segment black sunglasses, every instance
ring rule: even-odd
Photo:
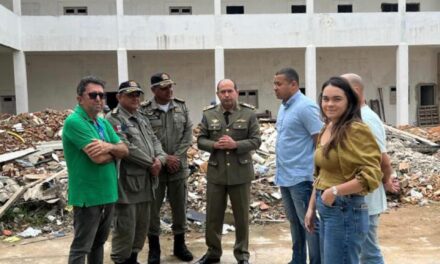
[[[93,92],[89,93],[88,92],[88,97],[92,100],[96,100],[99,95],[100,99],[105,99],[106,97],[107,96],[103,93]]]

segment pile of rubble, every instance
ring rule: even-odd
[[[427,127],[425,128],[412,126],[406,125],[408,126],[399,126],[398,128],[403,131],[409,132],[410,133],[427,139],[435,143],[440,143],[440,126],[432,127]]]
[[[0,230],[8,229],[23,230],[29,226],[26,215],[35,215],[43,219],[37,226],[44,232],[61,232],[71,228],[71,208],[66,207],[67,185],[67,175],[60,137],[63,121],[71,111],[61,111],[47,110],[42,112],[22,114],[15,116],[0,116],[0,219]],[[438,141],[433,137],[435,129],[422,133],[420,128],[405,128],[406,132],[387,126],[388,150],[402,188],[401,195],[392,197],[397,204],[401,202],[424,205],[429,201],[440,201],[440,154],[427,155],[418,152],[421,148],[428,147],[432,153],[437,151],[440,146],[430,141]],[[286,221],[279,188],[274,184],[275,166],[275,151],[276,131],[273,123],[261,123],[262,145],[252,156],[256,177],[251,186],[250,217],[252,223],[266,223]],[[203,225],[206,209],[206,176],[209,153],[198,150],[196,140],[200,129],[194,128],[193,144],[188,152],[191,175],[188,180],[188,218],[196,224],[190,226],[200,230]],[[164,209],[164,225],[171,222],[170,210],[167,204]],[[231,207],[228,205],[225,221],[232,224],[233,220]]]
[[[388,130],[387,133],[387,151],[391,158],[392,164],[397,173],[401,188],[401,192],[398,201],[405,203],[424,205],[431,201],[440,201],[440,154],[438,151],[439,147],[433,145],[429,146],[419,141],[419,138],[411,137],[402,138],[402,135],[397,132]],[[427,155],[418,151],[425,148],[437,149],[433,155]],[[413,128],[408,131],[425,131],[420,128]],[[417,136],[426,136],[427,134],[417,133]]]
[[[32,113],[24,113],[17,115],[2,114],[0,117],[0,154],[11,152],[28,148],[34,145],[35,143],[61,139],[61,129],[65,119],[70,112],[70,110],[62,111],[48,109],[44,111]]]
[[[8,230],[20,230],[29,229],[21,236],[36,235],[42,232],[48,233],[53,232],[58,232],[71,227],[71,215],[65,211],[71,209],[66,207],[67,193],[67,175],[61,141],[61,132],[64,121],[70,111],[57,111],[49,109],[41,112],[20,114],[15,116],[11,115],[1,115],[0,120],[0,166],[1,170],[0,181],[0,229],[9,234]],[[9,239],[19,239],[12,235]]]

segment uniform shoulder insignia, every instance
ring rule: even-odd
[[[174,100],[181,103],[185,103],[186,102],[182,99],[175,97],[174,96]]]
[[[114,115],[118,113],[119,112],[119,108],[117,107],[115,107],[111,112],[112,115]]]
[[[152,102],[149,100],[147,101],[140,102],[142,103],[140,105],[144,107],[146,107],[150,105],[151,105]]]
[[[215,105],[210,105],[205,107],[204,107],[203,111],[209,110],[214,108],[217,106]]]
[[[249,108],[254,110],[255,108],[255,106],[245,103],[241,102],[240,103],[241,106]]]

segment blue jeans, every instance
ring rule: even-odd
[[[329,206],[324,204],[321,198],[321,191],[316,191],[316,205],[320,218],[320,237],[323,250],[323,254],[322,259],[324,264],[358,264],[362,246],[366,238],[368,231],[368,208],[365,202],[364,196],[353,195],[343,196],[337,196],[333,205]]]
[[[380,213],[375,215],[369,215],[369,229],[367,237],[362,246],[361,257],[361,264],[384,264],[384,262],[380,247],[379,246],[377,235],[377,230],[379,219]]]
[[[306,241],[308,246],[310,264],[321,264],[318,227],[314,233],[308,233],[305,229],[304,222],[304,218],[308,208],[308,206],[312,191],[312,182],[307,181],[288,187],[281,187],[281,193],[287,217],[290,223],[292,242],[292,251],[293,249],[291,264],[305,264],[307,259],[306,250]],[[318,221],[317,221],[315,226],[319,226]]]

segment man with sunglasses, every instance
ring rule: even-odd
[[[154,190],[157,186],[158,178],[162,165],[166,163],[166,154],[163,152],[160,141],[156,138],[148,121],[138,110],[140,103],[140,97],[143,92],[138,84],[134,81],[127,81],[120,84],[117,96],[118,106],[105,116],[110,122],[121,139],[128,147],[129,151],[129,155],[120,161],[118,185],[119,193],[119,198],[115,206],[114,226],[112,238],[112,249],[111,258],[115,263],[136,264],[137,260],[138,254],[142,249],[146,239],[150,216],[150,209],[151,203],[154,199]]]
[[[156,200],[153,202],[151,210],[151,221],[148,234],[149,242],[149,247],[148,264],[155,264],[160,263],[160,255],[161,253],[159,240],[160,230],[160,210],[166,193],[172,209],[172,228],[174,236],[174,247],[173,252],[176,257],[183,261],[191,261],[193,257],[192,253],[188,250],[185,244],[186,218],[187,182],[188,173],[187,158],[186,154],[188,149],[192,142],[192,123],[189,117],[188,108],[183,100],[173,97],[173,86],[175,84],[167,73],[156,73],[151,78],[151,87],[154,97],[150,100],[142,103],[141,110],[144,115],[148,118],[155,133],[158,138],[162,143],[162,147],[167,154],[166,160],[166,167],[161,172],[159,179],[159,186],[156,193]]]
[[[104,105],[104,82],[96,77],[89,76],[82,78],[77,87],[77,98],[78,104],[71,115],[65,119],[62,138],[69,179],[68,185],[68,203],[73,206],[73,213],[74,237],[70,249],[68,264],[84,264],[87,255],[87,263],[103,263],[103,246],[109,234],[113,213],[113,206],[118,198],[116,160],[125,157],[128,153],[127,147],[119,138],[108,121],[98,116]]]

